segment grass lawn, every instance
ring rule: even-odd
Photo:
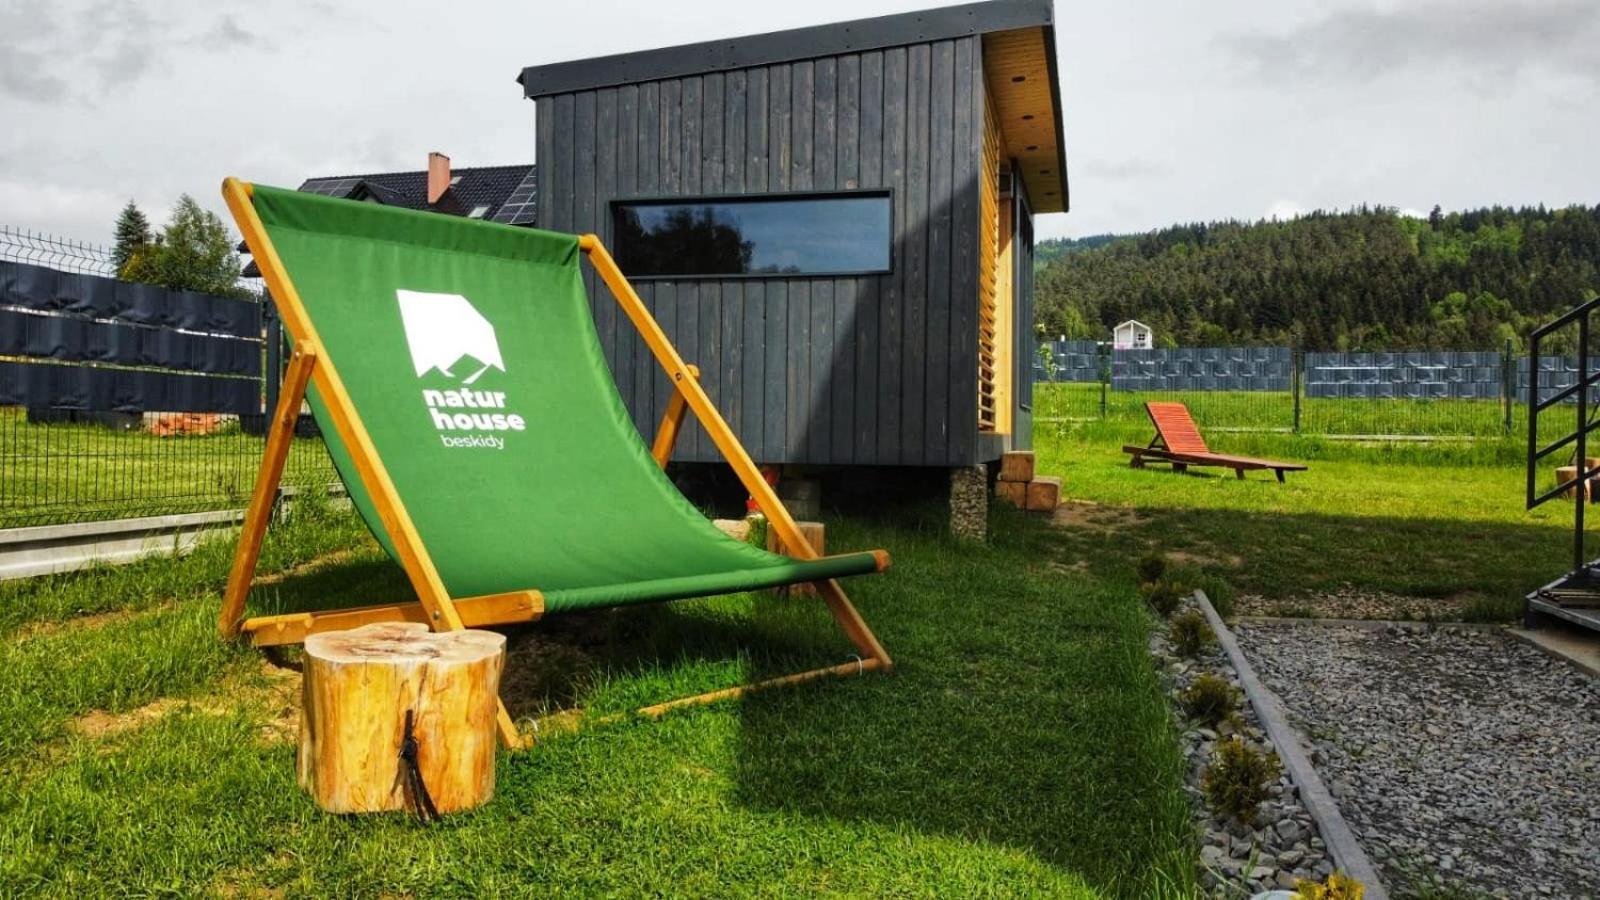
[[[1501,444],[1371,447],[1292,436],[1218,433],[1218,450],[1308,460],[1313,467],[1280,485],[1266,477],[1129,469],[1119,445],[1148,437],[1136,423],[1042,424],[1036,435],[1041,470],[1063,476],[1070,503],[1051,521],[996,508],[988,547],[942,538],[936,508],[883,509],[873,517],[829,520],[831,547],[887,547],[897,562],[887,575],[851,581],[852,594],[899,664],[894,673],[772,692],[741,701],[546,736],[534,750],[502,757],[496,800],[484,809],[426,829],[403,817],[335,818],[318,813],[292,782],[297,676],[254,651],[217,642],[212,626],[232,544],[210,543],[186,558],[0,585],[0,894],[237,893],[478,895],[495,893],[952,895],[1177,896],[1192,892],[1195,857],[1172,722],[1144,645],[1151,620],[1135,599],[1131,563],[1146,552],[1168,552],[1215,592],[1257,593],[1314,614],[1319,595],[1348,588],[1417,597],[1416,614],[1511,619],[1524,592],[1567,568],[1569,512],[1561,503],[1522,512],[1520,473]],[[818,604],[740,595],[553,619],[514,633],[505,696],[519,718],[571,707],[614,711],[842,659],[848,651]],[[405,584],[352,516],[308,505],[271,534],[253,607],[262,611],[401,598]]]
[[[830,521],[831,547],[887,547],[897,562],[887,575],[851,580],[852,594],[899,664],[894,673],[771,692],[741,701],[548,736],[533,750],[502,757],[496,799],[484,809],[426,828],[402,816],[342,818],[320,814],[293,784],[295,679],[254,651],[217,642],[212,623],[231,547],[214,543],[181,560],[152,560],[114,570],[0,585],[0,848],[0,893],[259,893],[460,896],[561,891],[631,895],[1021,895],[1146,897],[1189,893],[1195,856],[1171,720],[1144,645],[1149,622],[1126,571],[1070,573],[1072,546],[1047,522],[997,511],[989,547],[963,546],[941,537],[926,509],[885,511],[878,521]],[[506,696],[517,715],[573,704],[611,711],[843,658],[849,650],[817,604],[745,595],[555,619],[514,636]],[[316,602],[368,602],[404,592],[396,572],[348,515],[300,509],[269,541],[255,608],[294,608]]]
[[[1555,501],[1530,512],[1523,509],[1524,474],[1521,465],[1502,461],[1517,449],[1492,445],[1360,445],[1287,435],[1214,434],[1209,443],[1220,452],[1309,462],[1310,472],[1290,473],[1285,485],[1260,472],[1240,482],[1226,469],[1195,469],[1178,476],[1163,468],[1131,469],[1120,446],[1149,440],[1150,426],[1045,423],[1035,430],[1040,469],[1064,477],[1063,496],[1101,506],[1070,506],[1063,514],[1077,522],[1057,532],[1085,571],[1098,577],[1112,577],[1130,555],[1159,551],[1174,553],[1203,573],[1226,580],[1235,589],[1283,602],[1284,610],[1315,615],[1318,595],[1337,590],[1382,591],[1417,598],[1415,616],[1507,620],[1520,616],[1522,595],[1570,569],[1572,509]]]

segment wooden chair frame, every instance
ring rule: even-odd
[[[536,589],[472,598],[451,598],[419,536],[332,361],[321,352],[317,333],[252,203],[253,185],[230,177],[223,182],[223,195],[265,280],[294,345],[229,576],[219,618],[219,633],[228,640],[246,633],[257,647],[295,643],[316,632],[353,628],[373,622],[412,621],[441,630],[532,622],[544,615],[544,596]],[[316,388],[392,543],[419,601],[244,619],[244,610],[304,397],[311,386]],[[700,385],[698,368],[685,363],[598,238],[591,234],[580,236],[578,245],[676,387],[650,450],[656,462],[665,468],[688,412],[696,416],[792,556],[808,561],[819,556]],[[771,687],[891,669],[893,662],[835,579],[814,582],[819,595],[859,654],[857,660],[645,707],[637,712],[656,717],[676,707],[716,701]],[[497,713],[497,733],[509,749],[526,746],[502,701]],[[879,571],[887,566],[887,557],[879,557]]]

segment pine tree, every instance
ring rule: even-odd
[[[126,280],[158,285],[172,289],[194,291],[224,296],[244,296],[249,293],[237,284],[240,262],[229,233],[219,216],[203,208],[188,194],[180,197],[161,236],[133,255],[122,274]]]
[[[124,270],[137,251],[150,243],[152,239],[150,224],[146,217],[130,199],[119,215],[115,227],[115,244],[112,256],[116,269],[119,274]]]

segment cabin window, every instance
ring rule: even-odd
[[[888,192],[852,192],[848,193],[630,201],[613,202],[614,245],[619,266],[631,278],[683,278],[837,276],[887,273],[891,270],[892,204]]]

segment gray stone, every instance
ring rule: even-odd
[[[1600,855],[1591,852],[1600,833],[1591,807],[1600,783],[1600,686],[1597,681],[1497,631],[1463,627],[1370,629],[1334,626],[1241,624],[1235,631],[1243,651],[1308,741],[1310,755],[1360,841],[1396,894],[1414,893],[1429,885],[1462,886],[1482,896],[1589,896],[1600,881]],[[1308,827],[1307,851],[1299,865],[1323,876],[1335,863],[1321,854],[1325,843]],[[1407,599],[1413,610],[1437,609],[1437,601]],[[1277,850],[1280,865],[1291,866],[1295,848]]]
[[[987,540],[988,494],[988,475],[986,466],[976,466],[951,468],[949,476],[949,490],[950,532],[954,537],[982,542]]]

